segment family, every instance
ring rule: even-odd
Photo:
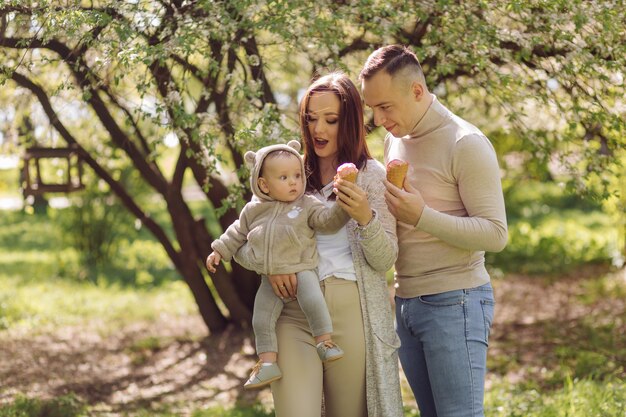
[[[220,262],[233,260],[263,276],[255,301],[253,323],[259,361],[244,386],[249,389],[271,385],[276,417],[320,417],[324,408],[325,417],[399,417],[403,415],[398,357],[423,417],[482,416],[488,341],[495,301],[484,259],[485,251],[501,251],[507,243],[507,227],[499,166],[494,148],[482,132],[447,109],[428,89],[417,56],[405,46],[389,45],[372,52],[359,75],[362,93],[345,74],[336,72],[318,78],[308,88],[300,103],[302,155],[299,141],[269,146],[244,155],[250,168],[253,197],[239,217],[214,244],[205,264],[212,273]],[[363,104],[372,109],[375,125],[385,127],[384,162],[399,160],[408,163],[409,171],[400,188],[388,181],[385,166],[371,157],[365,139]],[[395,319],[385,273],[395,266]],[[340,174],[346,164],[359,174],[354,182]]]

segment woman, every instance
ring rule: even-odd
[[[305,167],[307,171],[307,191],[329,205],[338,203],[352,218],[344,228],[332,235],[317,235],[318,250],[320,255],[319,276],[334,328],[334,339],[346,352],[342,359],[322,364],[318,357],[315,344],[305,317],[297,302],[286,303],[276,326],[279,349],[278,363],[283,373],[282,379],[272,383],[276,417],[320,417],[323,391],[325,417],[400,417],[402,413],[397,352],[399,340],[394,329],[385,276],[386,271],[392,267],[397,257],[396,223],[386,206],[382,182],[386,175],[384,167],[370,157],[365,140],[362,103],[355,85],[343,73],[332,73],[313,82],[303,97],[300,108],[301,131],[304,144]],[[285,298],[297,295],[296,276],[292,275],[270,275],[270,281],[277,295]],[[338,165],[351,161],[360,170],[356,184],[341,180],[337,181],[336,198],[333,192],[333,181]]]

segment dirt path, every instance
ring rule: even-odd
[[[35,336],[0,333],[0,403],[8,402],[18,393],[42,398],[53,397],[73,392],[104,415],[112,415],[139,408],[160,408],[167,406],[184,416],[192,410],[218,405],[231,406],[236,402],[246,404],[258,401],[271,405],[270,391],[244,392],[240,387],[255,359],[249,330],[230,329],[221,335],[207,336],[205,327],[197,315],[183,318],[163,317],[156,323],[133,323],[112,334],[104,335],[95,328],[66,328],[54,333]],[[566,277],[553,282],[522,276],[511,276],[495,281],[497,309],[490,350],[491,378],[508,378],[512,383],[527,378],[540,378],[546,369],[554,368],[559,344],[587,350],[585,330],[589,326],[610,324],[612,334],[622,338],[622,346],[626,332],[626,297],[607,298],[599,302],[585,302],[585,295],[593,289],[593,279],[582,276]],[[623,292],[626,287],[626,277],[623,272],[612,278]],[[614,359],[626,367],[623,351]]]
[[[492,376],[502,376],[512,383],[531,380],[547,388],[555,384],[561,384],[565,377],[564,372],[569,372],[571,378],[602,378],[609,375],[626,378],[626,270],[610,274],[606,280],[595,279],[605,273],[592,268],[575,271],[569,276],[550,281],[526,277],[511,277],[498,283],[498,310],[490,352]]]
[[[116,335],[102,336],[97,330],[86,328],[68,328],[56,333],[31,337],[25,336],[0,338],[0,403],[8,401],[18,393],[44,398],[74,393],[100,411],[114,413],[141,408],[171,406],[183,414],[194,409],[220,405],[232,405],[235,401],[254,402],[256,394],[241,391],[241,382],[255,361],[254,352],[248,332],[232,328],[218,336],[207,336],[206,328],[198,315],[181,318],[164,317],[157,323],[136,323],[121,329]]]

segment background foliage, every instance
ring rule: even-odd
[[[58,146],[76,144],[91,171],[90,188],[112,195],[136,218],[134,227],[147,229],[164,249],[177,272],[186,280],[208,327],[217,332],[230,321],[247,322],[258,278],[234,264],[210,279],[202,267],[211,240],[236,217],[236,209],[247,195],[241,152],[272,142],[284,141],[297,136],[295,111],[300,93],[315,73],[340,68],[355,79],[366,56],[380,44],[408,43],[421,59],[430,88],[454,111],[481,127],[493,141],[501,158],[512,221],[516,221],[517,187],[527,180],[554,183],[560,191],[583,196],[612,217],[618,237],[608,232],[603,240],[591,242],[583,229],[608,226],[601,220],[582,224],[554,219],[539,223],[532,213],[522,213],[518,227],[511,228],[511,251],[494,261],[513,266],[509,257],[530,256],[529,247],[540,247],[540,254],[526,270],[540,272],[562,265],[575,265],[578,252],[585,251],[587,261],[623,262],[624,240],[624,77],[626,8],[622,1],[528,1],[507,0],[459,1],[388,1],[366,0],[308,2],[297,0],[257,1],[246,0],[64,1],[1,0],[0,5],[0,84],[0,128],[3,152],[17,152],[27,145]],[[191,206],[181,191],[192,184],[204,190],[205,207],[216,209],[218,224]],[[160,219],[145,196],[168,208]],[[104,221],[106,212],[82,211]],[[79,225],[81,212],[76,210],[71,218]],[[99,247],[106,251],[106,238],[101,235]]]

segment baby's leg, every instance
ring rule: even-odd
[[[316,339],[316,343],[329,339],[332,332],[332,322],[319,282],[317,274],[309,269],[301,272],[297,273],[298,285],[298,294],[297,299],[307,319],[313,335]]]
[[[330,362],[341,358],[344,354],[343,350],[332,341],[331,334],[333,330],[332,325],[332,321],[322,292],[317,274],[312,271],[303,271],[297,274],[298,280],[298,301],[307,319],[313,335],[315,339],[318,355],[323,362]]]
[[[263,275],[261,284],[255,298],[252,323],[255,336],[256,348],[259,360],[253,369],[248,379],[244,385],[244,389],[257,389],[266,386],[282,377],[282,373],[277,364],[277,351],[278,349],[275,328],[276,322],[281,313],[283,306],[283,301],[275,295],[267,278]]]
[[[276,362],[276,355],[278,348],[275,330],[276,322],[282,311],[283,307],[283,302],[280,298],[276,296],[266,276],[263,276],[261,283],[256,295],[254,305],[252,323],[255,335],[256,349],[258,355],[263,362]]]

